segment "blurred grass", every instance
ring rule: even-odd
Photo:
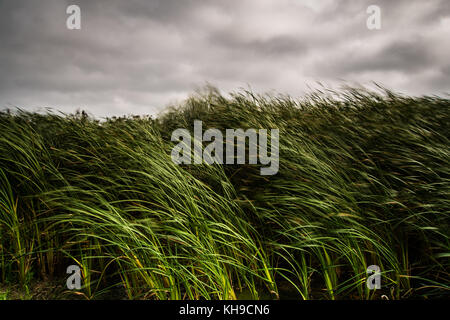
[[[449,146],[450,100],[438,97],[406,97],[384,89],[377,92],[351,88],[340,91],[317,91],[299,100],[283,96],[262,96],[247,92],[238,92],[226,97],[211,87],[205,93],[196,95],[155,119],[144,117],[111,118],[101,122],[79,113],[73,115],[39,114],[19,110],[0,112],[0,283],[20,284],[26,289],[31,280],[64,277],[67,266],[77,263],[82,269],[83,286],[78,295],[88,299],[103,298],[120,289],[131,299],[237,299],[241,298],[348,299],[378,299],[383,295],[389,299],[442,297],[449,294],[449,213],[450,191]],[[280,129],[280,170],[276,176],[261,176],[258,165],[174,165],[170,157],[172,131],[178,128],[192,129],[196,119],[203,121],[203,128]],[[382,268],[382,290],[371,291],[366,288],[366,268],[374,263]]]

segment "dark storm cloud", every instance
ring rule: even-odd
[[[224,48],[232,48],[234,52],[238,52],[239,54],[243,54],[267,56],[280,57],[293,54],[297,55],[301,54],[307,50],[307,44],[303,42],[297,37],[290,35],[278,35],[265,39],[241,39],[232,32],[225,32],[221,31],[221,32],[211,34],[208,39],[210,44]]]
[[[342,79],[363,84],[375,81],[402,92],[413,94],[443,93],[450,88],[448,57],[450,49],[450,2],[446,0],[414,1],[362,0],[243,0],[213,1],[191,0],[178,1],[170,0],[80,0],[76,1],[44,0],[0,0],[0,107],[18,106],[26,108],[51,107],[72,113],[76,108],[84,108],[99,116],[136,113],[156,113],[167,104],[184,98],[196,88],[208,82],[226,91],[248,86],[261,92],[273,90],[297,96],[317,81],[333,86],[340,84]],[[380,5],[382,12],[382,30],[370,32],[366,27],[367,7],[372,4]],[[82,30],[66,29],[66,9],[69,4],[77,4],[81,7]]]
[[[395,71],[407,73],[415,73],[424,70],[426,71],[433,63],[433,55],[428,48],[429,43],[424,39],[417,39],[413,40],[401,40],[398,42],[389,43],[378,51],[370,52],[363,54],[357,54],[352,57],[351,63],[341,64],[332,64],[328,65],[328,71],[334,74],[341,74],[345,75],[368,71]]]

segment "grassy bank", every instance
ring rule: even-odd
[[[299,100],[283,97],[263,97],[244,92],[225,97],[213,90],[203,95],[197,95],[155,119],[144,117],[113,118],[101,122],[81,114],[67,116],[21,112],[0,112],[0,283],[6,288],[13,285],[29,291],[34,281],[66,278],[66,267],[73,264],[81,266],[84,287],[77,294],[84,298],[106,298],[118,292],[129,299],[213,299],[262,298],[328,299],[433,298],[448,295],[450,287],[450,211],[450,100],[436,97],[405,97],[386,91],[376,93],[354,88],[332,94],[317,92]],[[171,159],[171,132],[177,128],[192,128],[195,119],[203,120],[203,128],[280,129],[280,169],[276,176],[260,176],[259,165],[175,165]],[[369,265],[379,265],[382,271],[382,290],[368,290],[366,269]]]

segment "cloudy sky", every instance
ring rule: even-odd
[[[187,0],[0,0],[0,108],[20,107],[32,111],[46,106],[69,113],[81,107],[97,117],[128,114],[156,114],[169,104],[180,101],[208,82],[225,92],[249,88],[256,92],[276,92],[299,97],[320,82],[335,89],[344,83],[369,84],[374,81],[406,94],[444,94],[450,92],[450,0],[442,0]],[[81,30],[68,30],[66,9],[71,3],[81,7]],[[368,30],[366,23],[368,16],[367,7],[373,4],[381,8],[381,30]]]

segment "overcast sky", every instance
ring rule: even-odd
[[[128,114],[155,114],[171,103],[182,100],[197,88],[209,83],[226,92],[250,87],[256,92],[276,92],[298,97],[318,82],[335,88],[345,82],[367,84],[374,81],[406,94],[442,94],[450,92],[450,0],[221,0],[217,1],[185,0],[0,0],[0,108],[17,106],[29,110],[47,106],[67,113],[82,108],[99,117]],[[81,7],[81,30],[68,30],[66,9],[71,3]],[[366,11],[371,3],[381,8],[381,30],[367,30],[366,21],[369,16]]]

